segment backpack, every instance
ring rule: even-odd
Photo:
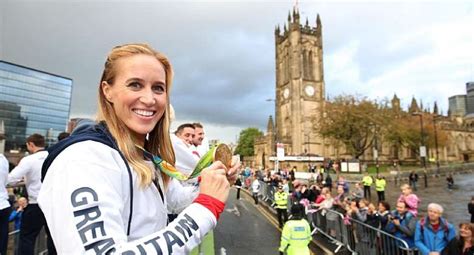
[[[448,242],[449,242],[448,238],[449,232],[449,228],[448,223],[446,219],[441,218],[440,221],[441,224],[441,220],[444,226],[443,228],[444,234],[444,239]],[[424,238],[424,226],[426,221],[426,217],[422,217],[419,222],[420,224],[420,229],[421,237]]]
[[[70,136],[60,141],[47,149],[48,153],[49,153],[42,166],[41,175],[41,181],[43,182],[47,174],[48,169],[56,157],[65,149],[71,145],[79,142],[86,141],[92,141],[99,142],[108,146],[116,150],[119,154],[123,160],[127,168],[129,178],[130,182],[130,213],[128,221],[127,234],[128,236],[130,233],[130,229],[133,211],[133,184],[132,173],[129,165],[123,154],[120,151],[114,139],[108,130],[105,123],[101,121],[101,123],[93,125],[86,125],[82,126],[74,131]]]

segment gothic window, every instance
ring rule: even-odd
[[[314,64],[313,57],[313,53],[310,49],[309,54],[308,63],[309,61],[308,67],[308,71],[309,77],[307,77],[311,80],[314,80]]]

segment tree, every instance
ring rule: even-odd
[[[374,142],[374,138],[376,134],[382,134],[386,128],[389,120],[386,113],[388,108],[385,105],[379,104],[375,101],[368,100],[367,98],[361,98],[354,96],[345,95],[334,98],[331,102],[327,102],[325,110],[325,115],[315,127],[322,136],[326,138],[332,138],[343,143],[350,154],[355,158],[359,158],[367,149],[372,147]]]
[[[393,144],[399,148],[403,146],[408,148],[418,156],[420,153],[419,148],[422,143],[422,137],[420,123],[420,116],[414,116],[408,113],[403,113],[393,117],[393,121],[391,121],[385,137],[388,142]],[[435,144],[434,119],[436,115],[421,112],[423,120],[423,145],[429,148],[435,149]],[[437,132],[438,147],[440,148],[445,146],[447,142],[447,136],[446,132],[442,130],[438,123]]]
[[[242,156],[253,156],[254,154],[254,143],[256,139],[257,138],[263,136],[263,132],[262,132],[256,128],[248,128],[241,131],[239,137],[238,144],[235,150],[235,154],[239,154]]]

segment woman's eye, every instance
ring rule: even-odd
[[[128,84],[127,87],[134,88],[140,88],[141,86],[142,85],[138,82],[132,82]]]
[[[153,87],[153,91],[156,93],[161,93],[165,92],[166,89],[165,89],[164,85],[156,85],[154,86]]]

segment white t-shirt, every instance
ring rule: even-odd
[[[169,200],[176,204],[189,203],[190,196],[196,196],[179,185],[178,181],[171,181],[163,199],[154,183],[141,188],[136,175],[132,168],[133,189],[133,210],[129,237],[127,233],[131,199],[129,173],[123,160],[117,151],[101,143],[90,141],[84,141],[72,145],[61,152],[51,165],[44,181],[38,200],[47,221],[58,254],[102,254],[109,251],[120,254],[132,251],[136,254],[187,254],[201,241],[204,235],[217,225],[215,215],[201,204],[193,203],[185,208],[173,222],[167,226],[167,206]],[[159,186],[163,187],[160,177]]]
[[[260,182],[256,179],[252,182],[252,192],[254,193],[258,193],[260,190],[261,186]]]
[[[190,174],[192,173],[200,158],[197,155],[193,154],[192,150],[189,146],[185,144],[185,142],[173,134],[170,135],[171,139],[172,145],[175,152],[176,161],[175,166],[177,170],[181,172],[186,174]]]
[[[42,150],[25,157],[21,159],[19,163],[10,173],[8,177],[8,183],[11,184],[19,182],[24,178],[27,191],[28,195],[28,204],[36,204],[38,195],[41,188],[41,172],[42,166],[44,161],[48,155],[47,151]]]
[[[9,170],[9,166],[8,161],[3,154],[0,154],[0,185],[2,185],[0,188],[0,210],[10,207],[10,203],[8,201],[8,193],[6,188]]]

